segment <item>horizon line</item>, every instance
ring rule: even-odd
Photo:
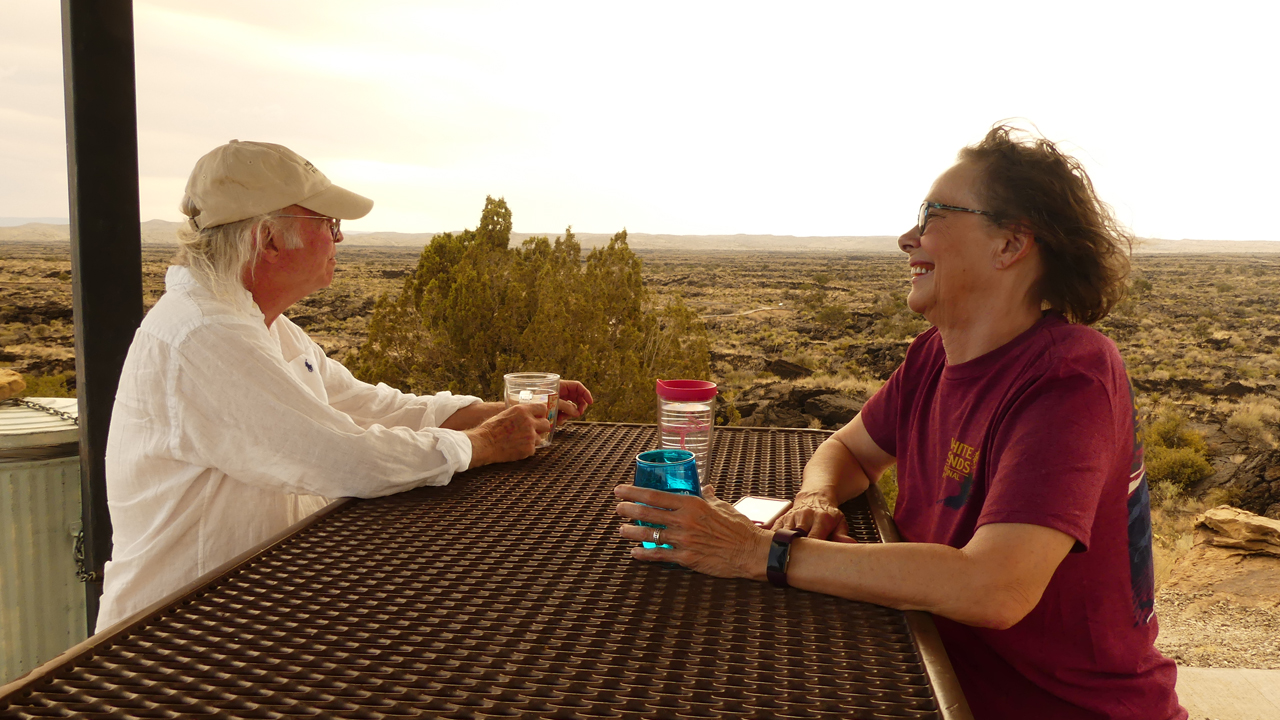
[[[697,238],[748,237],[808,238],[819,239],[858,238],[864,239],[883,238],[892,239],[899,236],[894,234],[797,235],[791,234],[740,232],[696,233],[635,231],[623,228],[630,235],[665,236]],[[52,227],[70,227],[69,218],[46,218],[0,217],[0,229],[33,225],[42,225]],[[457,234],[474,228],[462,228],[449,230],[424,231],[376,230],[350,230],[343,233],[353,236],[382,234],[435,236],[447,233]],[[1280,240],[1213,238],[1167,238],[1134,236],[1135,241],[1184,242],[1214,242],[1237,243],[1259,242],[1263,243],[1276,242]],[[562,230],[554,233],[512,230],[512,235],[522,235],[532,237],[545,237],[552,239],[565,236]],[[600,232],[573,230],[574,236],[612,236],[622,231]],[[158,218],[139,222],[141,224],[160,222],[177,225],[183,222]],[[62,222],[46,222],[50,220]]]

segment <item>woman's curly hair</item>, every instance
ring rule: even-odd
[[[1080,161],[1060,151],[1054,143],[1042,137],[1030,136],[1007,124],[996,125],[981,142],[961,149],[957,160],[976,166],[983,181],[979,194],[1000,225],[1029,225],[1044,260],[1039,292],[1047,308],[1061,312],[1069,321],[1090,326],[1104,318],[1125,295],[1133,235],[1116,221],[1110,207],[1098,198],[1092,183]]]

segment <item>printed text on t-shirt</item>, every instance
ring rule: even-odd
[[[946,464],[943,470],[943,477],[947,480],[955,480],[960,483],[960,487],[956,493],[946,497],[941,501],[946,507],[956,509],[962,507],[968,499],[972,487],[974,471],[980,453],[977,449],[953,438],[951,441]]]

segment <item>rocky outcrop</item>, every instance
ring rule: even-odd
[[[784,379],[791,380],[813,375],[813,370],[798,364],[784,360],[780,358],[775,358],[766,365],[765,370],[778,376]]]
[[[1235,504],[1244,509],[1273,520],[1280,520],[1280,450],[1271,450],[1252,457],[1239,466],[1229,484],[1239,493]]]
[[[741,418],[738,425],[749,426],[792,427],[818,427],[830,430],[838,429],[854,417],[861,408],[865,398],[852,398],[830,388],[812,387],[803,387],[784,382],[778,382],[755,386],[747,390],[731,404]]]
[[[1154,392],[1168,395],[1175,391],[1190,394],[1199,394],[1215,397],[1239,398],[1255,394],[1264,394],[1275,389],[1275,385],[1269,384],[1248,385],[1234,380],[1221,385],[1214,384],[1199,378],[1173,378],[1162,380],[1135,378],[1132,382],[1137,391]]]
[[[1197,518],[1195,524],[1195,543],[1234,549],[1252,554],[1262,554],[1280,557],[1280,521],[1264,517],[1227,505],[1222,505],[1209,510]]]
[[[910,341],[898,341],[876,342],[861,346],[850,346],[845,356],[855,361],[861,367],[872,373],[881,380],[886,380],[903,361]]]
[[[54,319],[69,321],[73,319],[73,311],[71,305],[54,300],[38,300],[30,303],[15,302],[11,304],[0,305],[0,324],[15,323],[20,323],[31,326],[40,325]]]
[[[14,371],[7,369],[0,369],[0,401],[6,400],[19,394],[25,389],[26,384],[20,374]]]
[[[814,417],[821,421],[824,427],[839,427],[849,422],[860,410],[863,403],[843,395],[837,394],[825,394],[808,399],[804,406],[805,413]]]

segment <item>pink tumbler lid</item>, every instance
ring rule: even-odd
[[[717,386],[714,382],[695,380],[665,380],[658,379],[656,383],[656,392],[659,397],[665,400],[676,401],[708,401],[714,399],[717,393]]]

